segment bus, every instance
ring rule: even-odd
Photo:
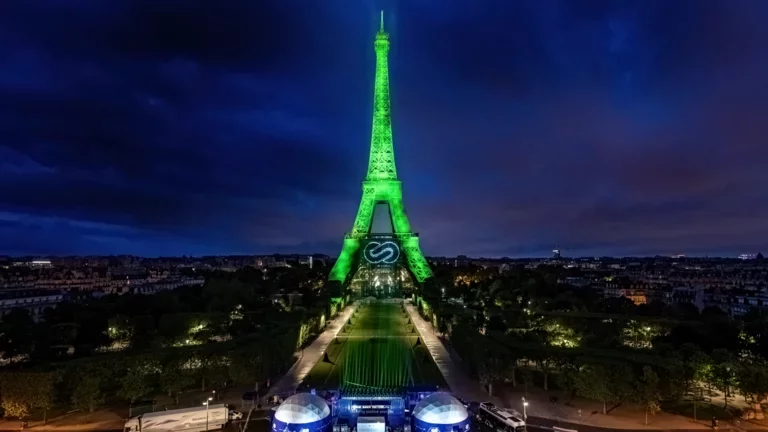
[[[487,402],[480,403],[475,416],[477,421],[495,431],[500,432],[522,432],[526,430],[526,425],[521,415],[517,411],[500,407],[496,407],[493,403]]]

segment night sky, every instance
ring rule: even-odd
[[[374,61],[373,40],[381,7],[391,36],[390,71],[396,159],[408,213],[426,255],[542,256],[559,246],[567,256],[668,254],[727,255],[768,250],[768,0],[557,1],[553,0],[404,0],[397,2],[365,0],[122,1],[4,0],[0,7],[0,254],[135,254],[144,256],[308,252],[337,254],[356,213],[367,163],[372,107]]]

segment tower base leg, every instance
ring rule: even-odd
[[[339,257],[333,267],[329,275],[329,280],[344,283],[351,269],[357,253],[360,247],[360,240],[352,238],[345,238],[342,250]]]
[[[420,250],[418,237],[410,237],[402,240],[402,247],[408,261],[408,266],[418,282],[421,283],[425,280],[433,276],[431,269],[427,261]]]

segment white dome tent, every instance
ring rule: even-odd
[[[450,394],[443,392],[438,392],[430,395],[419,401],[414,408],[412,413],[413,425],[413,430],[418,432],[422,431],[427,432],[465,430],[469,430],[469,415],[463,404]]]
[[[277,409],[273,417],[272,428],[273,432],[322,432],[328,430],[332,423],[331,412],[327,403],[322,397],[307,393],[301,393],[288,397]]]

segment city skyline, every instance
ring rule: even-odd
[[[427,1],[407,7],[399,2],[361,2],[350,5],[339,0],[310,6],[293,2],[245,2],[207,9],[202,2],[178,9],[173,2],[91,2],[74,6],[45,1],[46,8],[13,1],[0,21],[0,53],[6,62],[0,73],[0,181],[13,187],[0,190],[0,255],[236,255],[282,253],[338,253],[358,204],[370,140],[374,55],[370,42],[378,27],[378,10],[384,8],[391,38],[390,71],[394,144],[408,217],[420,233],[426,256],[520,257],[550,256],[553,248],[562,248],[567,256],[643,256],[683,254],[733,257],[765,250],[768,223],[768,192],[764,191],[768,150],[761,141],[768,131],[766,72],[768,68],[768,30],[758,22],[768,11],[764,2],[547,2],[524,1],[486,6]]]

